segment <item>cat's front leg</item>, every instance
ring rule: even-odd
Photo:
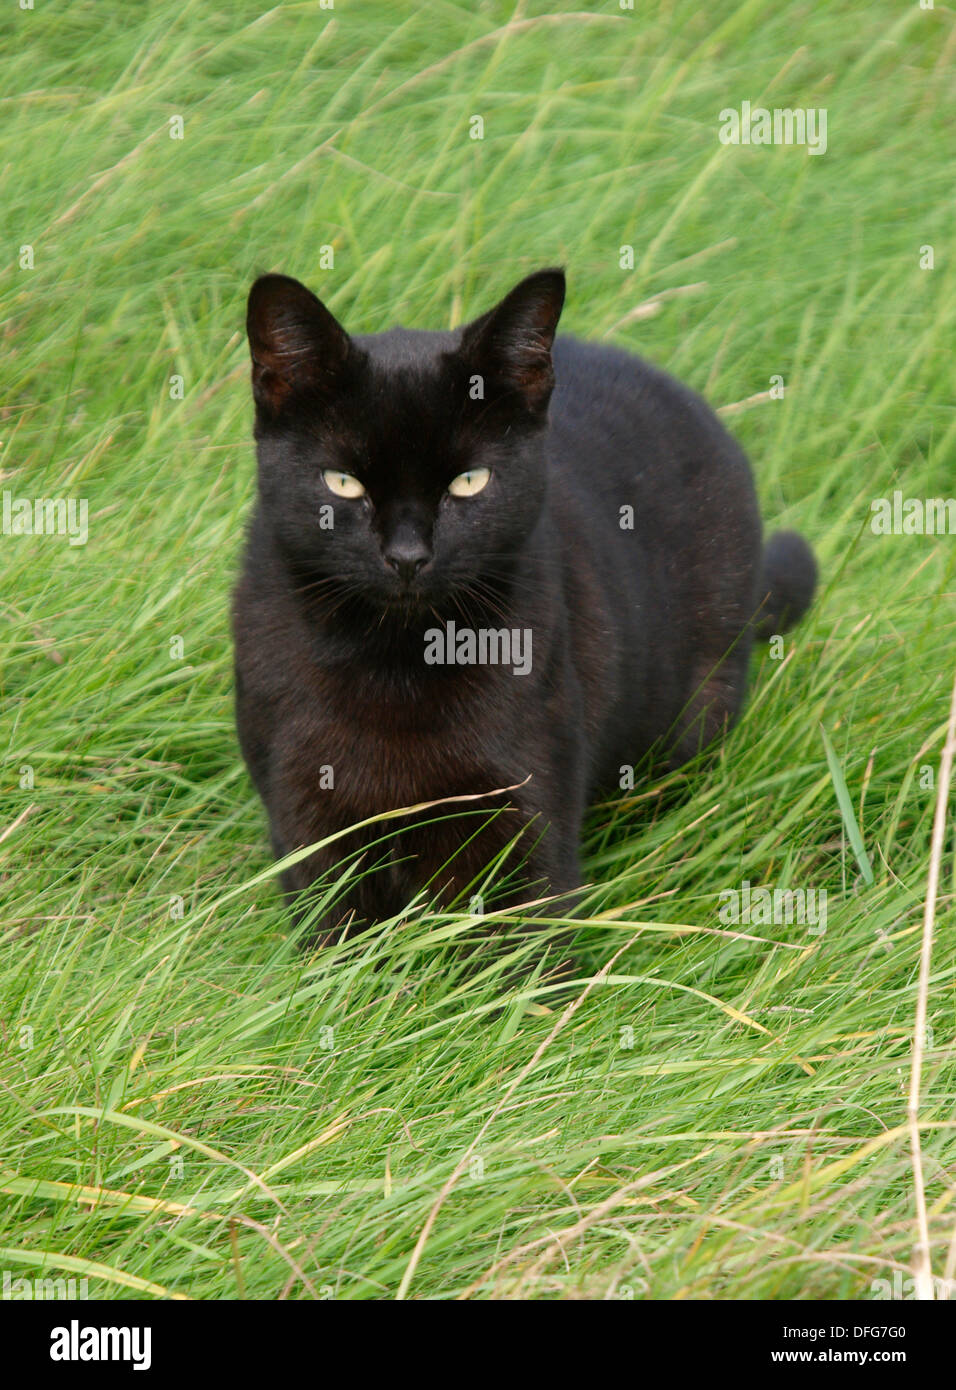
[[[565,916],[572,914],[582,888],[582,875],[579,850],[583,805],[572,803],[549,817],[534,803],[518,809],[525,826],[510,858],[504,861],[503,874],[513,880],[499,900],[511,908],[535,902],[528,915]]]
[[[549,899],[532,909],[533,916],[573,916],[583,890],[577,836],[555,834],[553,843],[549,845],[547,832],[537,849],[528,859],[527,888],[523,897],[526,902],[530,896]]]
[[[354,844],[347,837],[324,846],[284,869],[280,876],[281,889],[290,905],[292,919],[296,927],[308,923],[305,943],[314,948],[326,945],[344,936],[353,936],[376,921],[398,914],[404,904],[390,865],[382,862],[381,845],[375,849]],[[273,827],[272,842],[276,859],[283,859],[295,850],[323,837],[315,834],[281,835]],[[349,880],[341,885],[336,885],[351,868]],[[317,906],[325,896],[328,900],[324,907]]]

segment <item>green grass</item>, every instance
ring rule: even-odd
[[[77,0],[2,15],[2,486],[17,495],[88,498],[89,542],[2,536],[0,820],[0,1266],[16,1277],[87,1275],[91,1296],[259,1297],[871,1298],[873,1280],[909,1270],[916,1227],[906,1103],[934,789],[956,659],[953,538],[871,534],[870,499],[955,494],[951,353],[956,315],[950,163],[952,14],[884,2],[863,7],[659,0],[623,14],[616,4],[316,4],[108,6]],[[759,649],[748,711],[715,760],[681,778],[683,798],[649,783],[589,816],[585,857],[592,895],[573,989],[550,983],[541,939],[512,928],[503,957],[455,953],[481,934],[474,919],[425,911],[314,958],[297,951],[274,888],[262,813],[240,761],[232,723],[228,602],[254,479],[243,313],[249,281],[270,268],[305,278],[354,331],[451,324],[486,307],[524,273],[557,261],[570,272],[566,329],[639,350],[725,407],[759,395],[781,374],[785,398],[757,400],[727,418],[752,457],[767,524],[802,528],[822,563],[819,602],[776,658]],[[928,1002],[929,1032],[920,1110],[934,1274],[943,1275],[956,1220],[955,857],[947,837]],[[743,102],[828,108],[828,151],[722,146],[717,113]],[[744,882],[828,891],[828,928],[722,924],[719,894]],[[850,826],[873,870],[866,884]]]

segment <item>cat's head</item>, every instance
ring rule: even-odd
[[[493,310],[454,332],[417,332],[398,329],[369,337],[350,337],[324,305],[298,281],[279,275],[262,276],[251,288],[247,316],[259,462],[259,489],[264,520],[285,556],[309,580],[320,612],[323,598],[358,602],[397,615],[445,611],[468,595],[473,599],[499,589],[540,515],[547,487],[543,434],[554,380],[551,347],[564,299],[564,273],[549,268],[523,279]]]

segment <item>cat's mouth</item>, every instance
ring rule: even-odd
[[[430,563],[420,563],[413,567],[406,565],[397,567],[387,561],[381,584],[376,585],[375,600],[390,614],[411,617],[419,616],[440,602],[441,586],[437,584]]]
[[[383,616],[387,616],[409,624],[430,614],[436,618],[440,618],[440,603],[434,595],[430,597],[422,590],[410,590],[402,592],[386,595],[383,606]]]

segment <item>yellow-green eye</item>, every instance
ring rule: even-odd
[[[341,471],[331,470],[325,470],[322,475],[325,483],[335,495],[347,499],[356,499],[364,496],[366,490],[362,483],[354,476]]]
[[[467,471],[455,477],[449,485],[448,490],[451,495],[461,498],[472,497],[482,491],[490,480],[490,470],[484,467]]]

